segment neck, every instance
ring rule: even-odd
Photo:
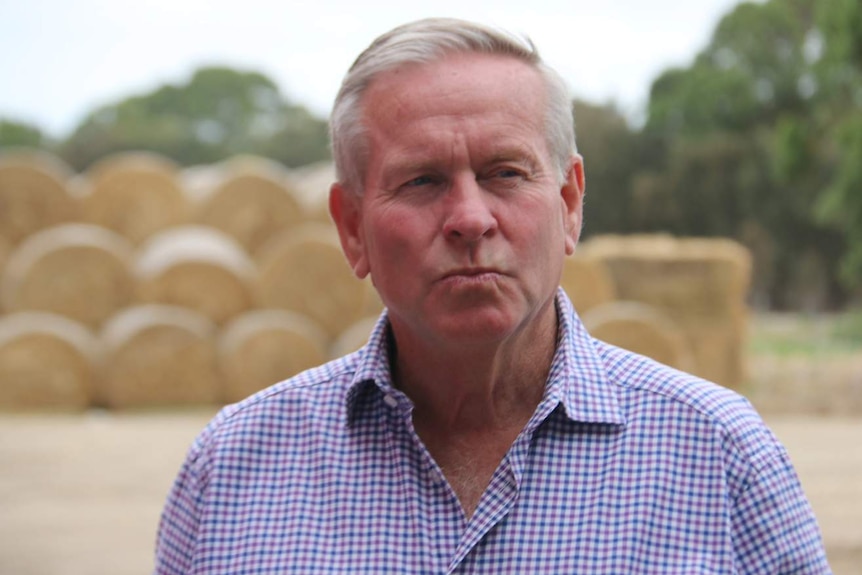
[[[552,301],[550,308],[527,327],[498,342],[468,346],[462,344],[444,347],[421,341],[403,342],[396,332],[397,349],[394,360],[395,383],[414,401],[414,420],[418,427],[443,431],[447,434],[477,434],[515,428],[519,431],[532,415],[544,392],[544,387],[556,347],[557,319]]]

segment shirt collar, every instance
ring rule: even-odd
[[[558,318],[558,344],[549,375],[545,397],[562,404],[569,419],[577,422],[622,425],[626,422],[619,403],[616,386],[611,383],[603,362],[596,349],[593,338],[589,335],[565,292],[559,287],[556,297],[556,303]]]
[[[391,393],[394,388],[390,369],[389,346],[389,326],[387,310],[383,311],[371,332],[367,344],[355,353],[356,369],[345,390],[345,420],[348,425],[353,421],[360,397],[369,388],[375,385],[385,394]]]
[[[544,405],[548,402],[555,406],[561,403],[569,419],[577,422],[624,425],[625,420],[619,405],[616,387],[610,383],[603,363],[596,350],[593,340],[584,327],[565,292],[559,287],[556,297],[556,307],[558,318],[558,343],[546,386]],[[359,396],[374,384],[384,394],[392,394],[395,388],[391,378],[389,351],[389,326],[387,312],[383,311],[371,333],[368,343],[355,354],[356,370],[346,389],[345,398],[346,420],[349,424],[353,419]]]

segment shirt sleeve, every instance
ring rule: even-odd
[[[818,525],[785,449],[778,444],[777,451],[757,471],[735,502],[732,514],[734,545],[736,550],[737,572],[747,575],[782,575],[786,574],[807,575],[831,574]]]
[[[157,537],[154,575],[186,575],[190,573],[197,541],[203,493],[203,482],[201,476],[200,463],[203,439],[199,437],[192,446],[169,492],[159,525]]]

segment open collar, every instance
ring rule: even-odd
[[[547,381],[544,398],[541,404],[552,410],[561,403],[568,418],[575,422],[620,425],[625,425],[625,418],[620,408],[616,387],[610,382],[604,365],[595,347],[594,341],[584,327],[565,292],[559,288],[555,300],[558,319],[557,347]],[[375,385],[384,396],[400,392],[395,389],[390,368],[389,344],[390,334],[387,311],[383,311],[372,331],[367,344],[354,354],[355,370],[345,389],[345,421],[350,425],[360,404],[358,398]]]

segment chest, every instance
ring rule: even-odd
[[[499,469],[506,455],[510,450],[518,434],[517,429],[478,437],[461,438],[442,436],[423,436],[423,446],[439,469],[439,473],[451,489],[461,506],[466,517],[471,518],[475,512],[495,473]]]
[[[610,435],[545,433],[535,438],[521,456],[504,456],[491,472],[491,478],[480,491],[473,472],[460,470],[457,464],[471,466],[457,457],[445,463],[449,470],[444,479],[427,451],[410,436],[377,434],[347,449],[324,442],[289,459],[246,460],[248,474],[234,466],[213,470],[205,504],[211,511],[204,516],[196,557],[197,573],[234,573],[266,565],[265,573],[499,573],[502,564],[512,573],[671,573],[730,572],[731,546],[722,484],[706,477],[720,477],[720,463],[699,452],[697,473],[692,475],[688,461],[665,449],[650,453],[641,445],[622,442]],[[471,519],[465,520],[459,501],[463,494],[480,492]],[[482,468],[487,472],[495,458],[489,455]]]

